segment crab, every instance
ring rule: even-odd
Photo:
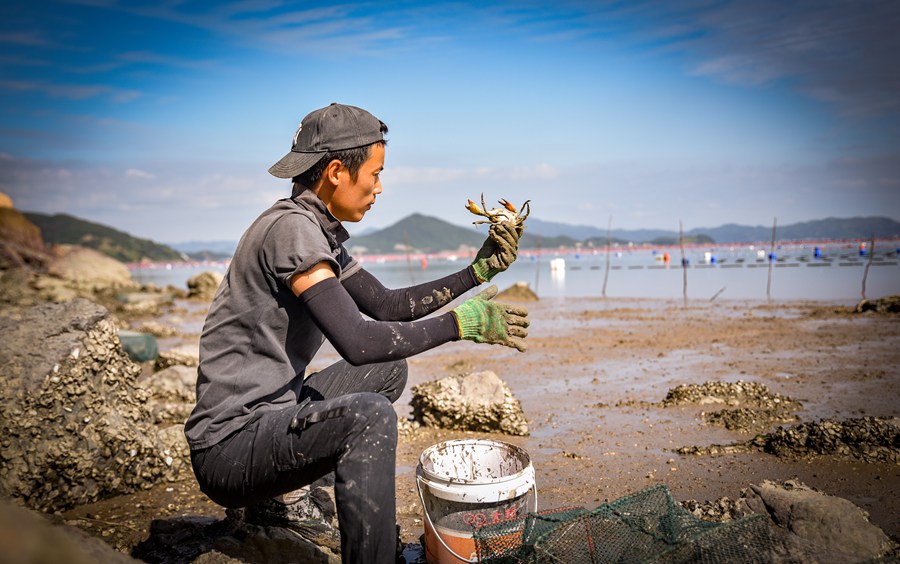
[[[472,222],[476,225],[481,224],[491,224],[496,225],[501,223],[512,222],[517,227],[521,226],[530,213],[530,200],[525,201],[518,211],[515,206],[505,199],[497,200],[503,207],[488,210],[482,193],[480,207],[469,198],[466,209],[476,215],[482,216],[488,219]],[[519,210],[524,211],[524,215],[519,215]]]

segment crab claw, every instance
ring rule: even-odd
[[[516,209],[510,202],[505,199],[501,199],[497,201],[502,205],[508,210],[513,213],[517,213]]]
[[[476,204],[470,199],[469,199],[467,204],[466,209],[470,212],[477,215],[484,215],[484,210]]]
[[[530,200],[526,200],[520,208],[524,213],[517,218],[517,223],[521,225],[530,213]]]

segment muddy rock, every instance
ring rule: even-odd
[[[206,271],[192,277],[187,281],[188,293],[189,298],[208,300],[212,300],[219,286],[223,279],[222,273],[211,271]]]
[[[0,502],[0,553],[4,562],[38,563],[43,562],[65,562],[75,564],[94,564],[100,562],[114,564],[136,563],[138,561],[125,554],[117,551],[102,541],[73,526],[52,522],[46,517],[38,513],[13,504],[6,499]]]
[[[155,367],[156,370],[162,370],[170,367],[179,365],[189,367],[197,367],[199,364],[199,344],[192,346],[183,346],[172,349],[161,351],[156,360]]]
[[[770,428],[773,424],[798,421],[798,417],[782,408],[764,409],[739,408],[737,409],[725,409],[704,414],[705,419],[708,424],[722,426],[727,429],[743,433],[758,433]]]
[[[862,562],[883,556],[893,552],[897,548],[881,529],[869,522],[867,513],[846,499],[824,494],[795,481],[788,481],[783,484],[767,481],[751,486],[742,497],[751,512],[766,514],[777,525],[802,541],[789,543],[786,548],[790,550],[816,548],[815,556],[825,556],[824,562]],[[802,561],[813,561],[805,557]]]
[[[528,435],[528,426],[519,400],[514,398],[508,386],[492,371],[484,371],[463,375],[457,375],[426,383],[413,387],[411,405],[413,409],[413,418],[424,426],[458,430],[489,432],[498,432],[513,435]]]
[[[51,257],[44,244],[39,228],[28,220],[24,215],[13,207],[11,201],[1,192],[0,196],[7,198],[2,203],[7,205],[0,205],[0,269],[21,268],[43,269]]]
[[[539,299],[536,293],[530,288],[526,282],[518,282],[499,293],[495,299],[498,301],[538,301]]]
[[[167,470],[164,477],[167,482],[174,482],[185,479],[194,480],[193,472],[190,462],[190,449],[184,436],[184,423],[177,423],[166,426],[161,425],[157,437],[159,444],[159,451]],[[187,416],[185,415],[180,421],[184,421]]]
[[[196,391],[197,371],[196,367],[192,367],[180,365],[175,365],[155,373],[148,378],[145,385],[151,392],[153,399],[187,403],[192,404],[196,402]]]
[[[855,309],[855,313],[863,313],[869,311],[880,313],[900,313],[900,296],[889,296],[883,298],[872,300],[861,300],[857,305]]]
[[[869,462],[881,462],[900,463],[900,417],[862,417],[839,421],[827,419],[812,423],[805,423],[790,427],[780,427],[766,437],[764,451],[786,458],[807,457],[817,455],[834,455],[845,458],[854,458]]]
[[[169,325],[154,321],[147,321],[140,324],[137,328],[138,332],[154,335],[156,337],[168,337],[177,335],[178,333],[177,329]]]
[[[197,369],[193,367],[175,365],[155,373],[150,376],[144,383],[152,395],[149,405],[155,423],[160,424],[172,423],[183,424],[192,410],[196,401],[196,391]]]
[[[802,408],[801,403],[788,397],[770,391],[764,384],[740,381],[734,383],[713,381],[698,385],[680,385],[669,390],[665,399],[657,405],[663,407],[690,404],[705,406],[723,407],[723,409],[701,413],[708,424],[722,426],[728,429],[744,433],[760,433],[769,429],[775,424],[795,421],[799,418],[793,413]]]
[[[116,296],[118,309],[124,313],[134,315],[158,315],[163,307],[172,305],[174,299],[172,295],[165,292],[144,291],[123,292]]]
[[[681,504],[697,518],[713,521],[730,521],[756,514],[765,515],[773,527],[773,552],[778,562],[861,562],[897,554],[898,546],[878,527],[869,522],[867,513],[848,500],[820,492],[796,480],[789,480],[782,483],[765,480],[758,485],[753,484],[742,490],[739,499],[724,498],[704,503],[688,499]]]
[[[5,393],[0,398],[0,436],[3,464],[0,470],[0,493],[17,498],[30,508],[42,510],[57,510],[150,486],[172,472],[171,464],[153,426],[147,404],[149,393],[134,383],[141,368],[128,359],[118,341],[117,330],[105,309],[87,300],[77,299],[63,304],[43,304],[27,309],[20,318],[0,317],[0,378]]]
[[[93,249],[70,245],[59,245],[53,248],[54,256],[48,266],[48,270],[51,275],[64,280],[73,286],[91,291],[97,291],[106,289],[135,288],[136,284],[132,280],[130,272],[124,264]]]
[[[735,383],[712,381],[699,385],[680,385],[669,390],[666,397],[660,405],[664,407],[687,404],[712,405],[725,405],[733,407],[749,407],[765,409],[784,408],[798,409],[803,406],[797,401],[779,394],[770,392],[767,386],[760,383],[739,381]]]
[[[811,423],[803,423],[788,427],[779,427],[770,433],[758,435],[747,441],[725,445],[695,446],[679,447],[676,452],[683,455],[717,455],[750,452],[765,452],[786,460],[810,458],[817,456],[832,456],[845,459],[854,459],[872,463],[900,463],[900,417],[862,417],[839,421],[827,419]]]

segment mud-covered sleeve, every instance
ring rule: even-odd
[[[299,299],[304,303],[315,323],[341,356],[352,365],[358,365],[403,359],[459,338],[458,324],[453,314],[448,313],[424,320],[405,322],[375,321],[365,319],[349,294],[337,279],[330,278],[316,284],[301,294]]]
[[[383,284],[363,267],[352,275],[342,279],[342,284],[362,312],[376,320],[389,321],[409,321],[418,319],[431,313],[478,285],[474,272],[470,266],[465,269],[437,280],[401,289],[387,289]]]

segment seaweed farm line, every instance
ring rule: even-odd
[[[636,298],[683,299],[686,274],[688,300],[733,299],[760,300],[830,300],[854,303],[862,298],[862,284],[865,276],[865,294],[868,299],[900,294],[900,240],[876,241],[873,251],[861,242],[784,244],[776,245],[770,269],[769,245],[694,246],[685,250],[686,270],[681,267],[681,248],[613,247],[608,255],[605,249],[522,250],[518,259],[510,269],[492,280],[502,289],[518,282],[525,282],[542,298],[602,297],[605,279],[606,297]],[[451,274],[472,261],[472,255],[442,253],[374,256],[357,256],[363,266],[390,288],[403,287]],[[225,271],[227,263],[174,263],[167,265],[131,266],[134,281],[185,288],[189,277],[205,270]]]

